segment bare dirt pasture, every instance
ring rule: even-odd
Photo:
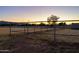
[[[10,28],[8,27],[0,27],[0,35],[6,35],[10,34]],[[33,28],[29,27],[31,28],[25,28],[25,32],[29,31],[28,32],[40,31],[44,31],[49,29],[51,28],[45,29],[47,28],[38,28],[40,27],[35,28],[31,27]],[[12,34],[17,33],[24,32],[24,28],[22,27],[11,27],[11,32]]]
[[[53,36],[54,31],[53,33],[53,28],[49,29],[51,28],[47,29],[43,28],[44,29],[38,28],[34,29],[36,28],[29,28],[28,31],[31,33],[27,33],[27,30],[26,32],[25,34],[22,32],[19,33],[15,31],[18,30],[20,29],[13,30],[14,28],[11,30],[16,33],[14,34],[12,34],[11,37],[8,35],[4,35],[5,33],[2,35],[1,33],[0,38],[0,50],[9,50],[7,52],[45,52],[43,53],[50,52],[79,52],[79,31],[78,30],[64,29],[56,29],[56,42],[54,45],[54,38],[53,40],[54,36],[53,38],[54,34]],[[6,34],[8,31],[8,28],[1,28],[0,30],[4,32],[5,31],[7,31]],[[24,31],[22,30],[25,30],[21,28],[20,30]],[[6,51],[0,51],[0,52],[4,52]],[[35,33],[34,31],[35,29]],[[17,33],[19,34],[16,34]]]

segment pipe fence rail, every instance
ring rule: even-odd
[[[79,43],[79,20],[66,20],[64,21],[51,22],[51,24],[50,24],[46,21],[37,21],[31,22],[17,23],[9,23],[9,25],[7,26],[0,26],[0,42],[5,41],[3,42],[7,45],[4,45],[3,49],[4,48],[5,50],[5,47],[7,48],[7,46],[11,46],[9,47],[14,46],[12,45],[16,43],[15,41],[19,41],[20,38],[20,41],[24,39],[30,40],[31,39],[35,41],[33,42],[37,42],[35,40],[47,42],[49,45],[49,41],[51,46],[55,46],[54,48],[56,48],[56,47],[58,43],[63,42],[67,44],[71,43],[75,43],[73,42],[78,43]],[[68,49],[73,52],[74,51],[79,51],[79,47],[78,49],[79,46],[78,46],[79,44],[74,45],[77,46],[77,48],[72,46],[73,48],[74,49],[71,48],[71,44],[70,46],[64,45],[62,43],[62,46],[57,47],[57,49],[55,49],[51,48],[56,52],[59,51],[60,52],[65,50],[66,52],[66,48],[68,52]],[[3,43],[0,43],[0,51],[2,48],[1,47],[3,46]],[[5,43],[6,40],[6,42],[9,41],[8,43]],[[2,51],[5,52],[9,50],[7,50],[6,51]],[[22,41],[21,45],[23,43]],[[19,42],[18,46],[20,44]],[[64,48],[62,47],[65,46]],[[12,42],[13,44],[11,44]],[[47,47],[46,49],[48,49]],[[51,44],[52,43],[54,44]]]
[[[31,34],[32,36],[29,37],[36,37],[37,40],[39,36],[40,39],[45,39],[52,40],[56,42],[57,41],[75,41],[75,42],[79,39],[78,35],[79,37],[79,23],[76,22],[79,22],[79,20],[68,20],[64,21],[58,21],[54,24],[55,23],[50,24],[46,24],[49,22],[45,21],[41,21],[27,22],[22,25],[20,22],[19,26],[12,25],[1,27],[3,26],[0,27],[1,31],[0,29],[1,34],[0,35],[2,35],[4,34],[2,33],[7,34],[7,31],[10,39],[15,39],[16,37],[13,38],[13,34],[15,36],[18,34],[22,34],[27,37],[27,36]],[[71,24],[69,24],[69,25],[66,23],[71,22],[73,23]]]

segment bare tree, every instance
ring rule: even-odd
[[[52,21],[52,24],[54,24],[53,30],[54,32],[53,31],[54,39],[55,43],[56,41],[56,25],[55,27],[57,20],[60,18],[58,16],[52,15],[48,17],[47,20],[47,21],[49,24],[50,25]]]
[[[49,16],[47,19],[48,24],[50,25],[51,23]]]
[[[56,21],[60,18],[58,16],[52,15],[48,17],[47,20],[47,21],[50,25],[52,21],[52,23],[58,22]]]

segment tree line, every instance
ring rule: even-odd
[[[29,26],[47,26],[52,25],[50,26],[56,25],[63,26],[61,25],[65,25],[67,24],[62,22],[58,24],[56,24],[56,23],[60,17],[53,15],[52,15],[48,17],[47,20],[48,24],[46,24],[42,22],[40,24],[36,24],[24,23],[16,23],[8,22],[4,22],[0,23],[0,26],[26,26],[24,25]]]
[[[18,24],[14,23],[6,24],[0,24],[0,26],[53,26],[55,24],[46,24],[42,22],[39,24],[32,24],[28,23],[24,24]],[[67,24],[62,22],[58,24],[55,25],[63,26]]]

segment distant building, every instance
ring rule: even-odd
[[[79,29],[79,23],[72,23],[71,26],[72,29]]]

